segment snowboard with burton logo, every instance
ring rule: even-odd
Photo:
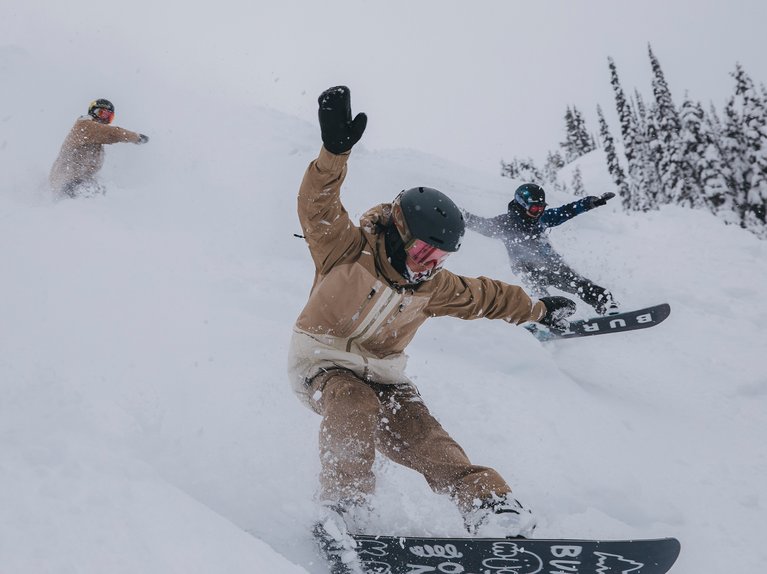
[[[588,319],[571,321],[567,330],[559,330],[536,323],[531,323],[523,326],[541,342],[623,332],[653,327],[664,321],[670,314],[671,309],[669,304],[665,303],[634,311],[625,312],[615,315],[597,317]]]
[[[451,538],[436,538],[354,535],[359,559],[354,566],[366,574],[633,574],[664,574],[670,570],[680,553],[680,542],[673,538],[638,540],[616,540],[612,541],[578,540]],[[338,569],[334,573],[359,571]],[[345,567],[339,562],[336,567]]]

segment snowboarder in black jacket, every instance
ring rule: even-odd
[[[553,248],[545,232],[550,228],[557,226],[582,213],[603,205],[616,194],[609,192],[600,197],[590,196],[556,208],[546,208],[545,193],[542,187],[531,182],[517,187],[513,200],[509,203],[507,212],[492,218],[485,218],[463,211],[467,227],[486,236],[501,239],[506,247],[513,272],[518,275],[537,296],[548,295],[547,287],[554,287],[576,295],[602,315],[610,315],[619,313],[617,304],[609,291],[574,271]]]

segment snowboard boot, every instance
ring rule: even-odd
[[[357,543],[351,535],[349,529],[351,525],[347,521],[351,522],[351,517],[342,504],[325,502],[320,504],[319,517],[313,528],[313,533],[322,554],[328,562],[331,574],[364,574],[362,563],[357,552]]]
[[[484,538],[529,538],[536,526],[536,521],[531,511],[523,507],[521,503],[509,494],[500,497],[495,495],[490,499],[479,501],[478,505],[469,512],[464,514],[464,523],[467,530],[473,536]]]
[[[603,294],[605,295],[601,295],[595,308],[596,314],[603,316],[612,316],[620,313],[619,305],[608,291]]]

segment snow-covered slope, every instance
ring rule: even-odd
[[[57,100],[44,90],[25,91],[23,83],[61,80],[73,70],[60,70],[17,47],[0,48],[3,129],[0,144],[0,454],[0,571],[22,573],[323,572],[308,535],[318,463],[316,449],[319,420],[291,395],[284,371],[289,332],[311,286],[313,270],[295,215],[295,194],[304,169],[320,147],[318,127],[247,102],[171,83],[155,85],[150,97],[140,86],[117,82],[107,94],[92,86]],[[626,308],[668,301],[674,311],[663,325],[647,331],[541,345],[524,331],[501,322],[436,319],[423,328],[410,349],[410,371],[433,412],[476,462],[496,467],[540,517],[540,537],[679,537],[684,549],[674,573],[756,572],[767,562],[764,483],[767,472],[767,372],[762,354],[767,343],[767,244],[706,214],[673,208],[628,216],[611,203],[552,232],[553,242],[576,268],[611,289]],[[353,216],[413,185],[436,186],[476,213],[493,215],[505,209],[514,183],[410,150],[367,151],[362,142],[352,157],[343,199]],[[69,126],[91,97],[115,98],[119,124],[151,136],[148,146],[111,146],[102,175],[110,193],[94,200],[52,202],[44,187],[46,173]],[[377,527],[385,533],[461,534],[461,520],[447,499],[431,494],[421,476],[380,460]],[[457,272],[514,281],[501,244],[472,233],[447,266]],[[597,153],[581,160],[587,189],[597,194],[610,185]],[[552,194],[551,203],[572,199]]]

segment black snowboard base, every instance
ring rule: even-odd
[[[600,541],[592,540],[574,540],[458,538],[437,538],[354,535],[363,571],[367,574],[608,574],[665,574],[672,566],[680,553],[680,542],[674,538]],[[335,573],[345,570],[330,570]]]
[[[624,332],[652,327],[661,323],[670,315],[671,309],[669,304],[664,303],[642,309],[608,316],[603,316],[582,320],[571,321],[567,330],[562,331],[544,326],[538,323],[530,323],[523,326],[541,342],[589,336]]]

